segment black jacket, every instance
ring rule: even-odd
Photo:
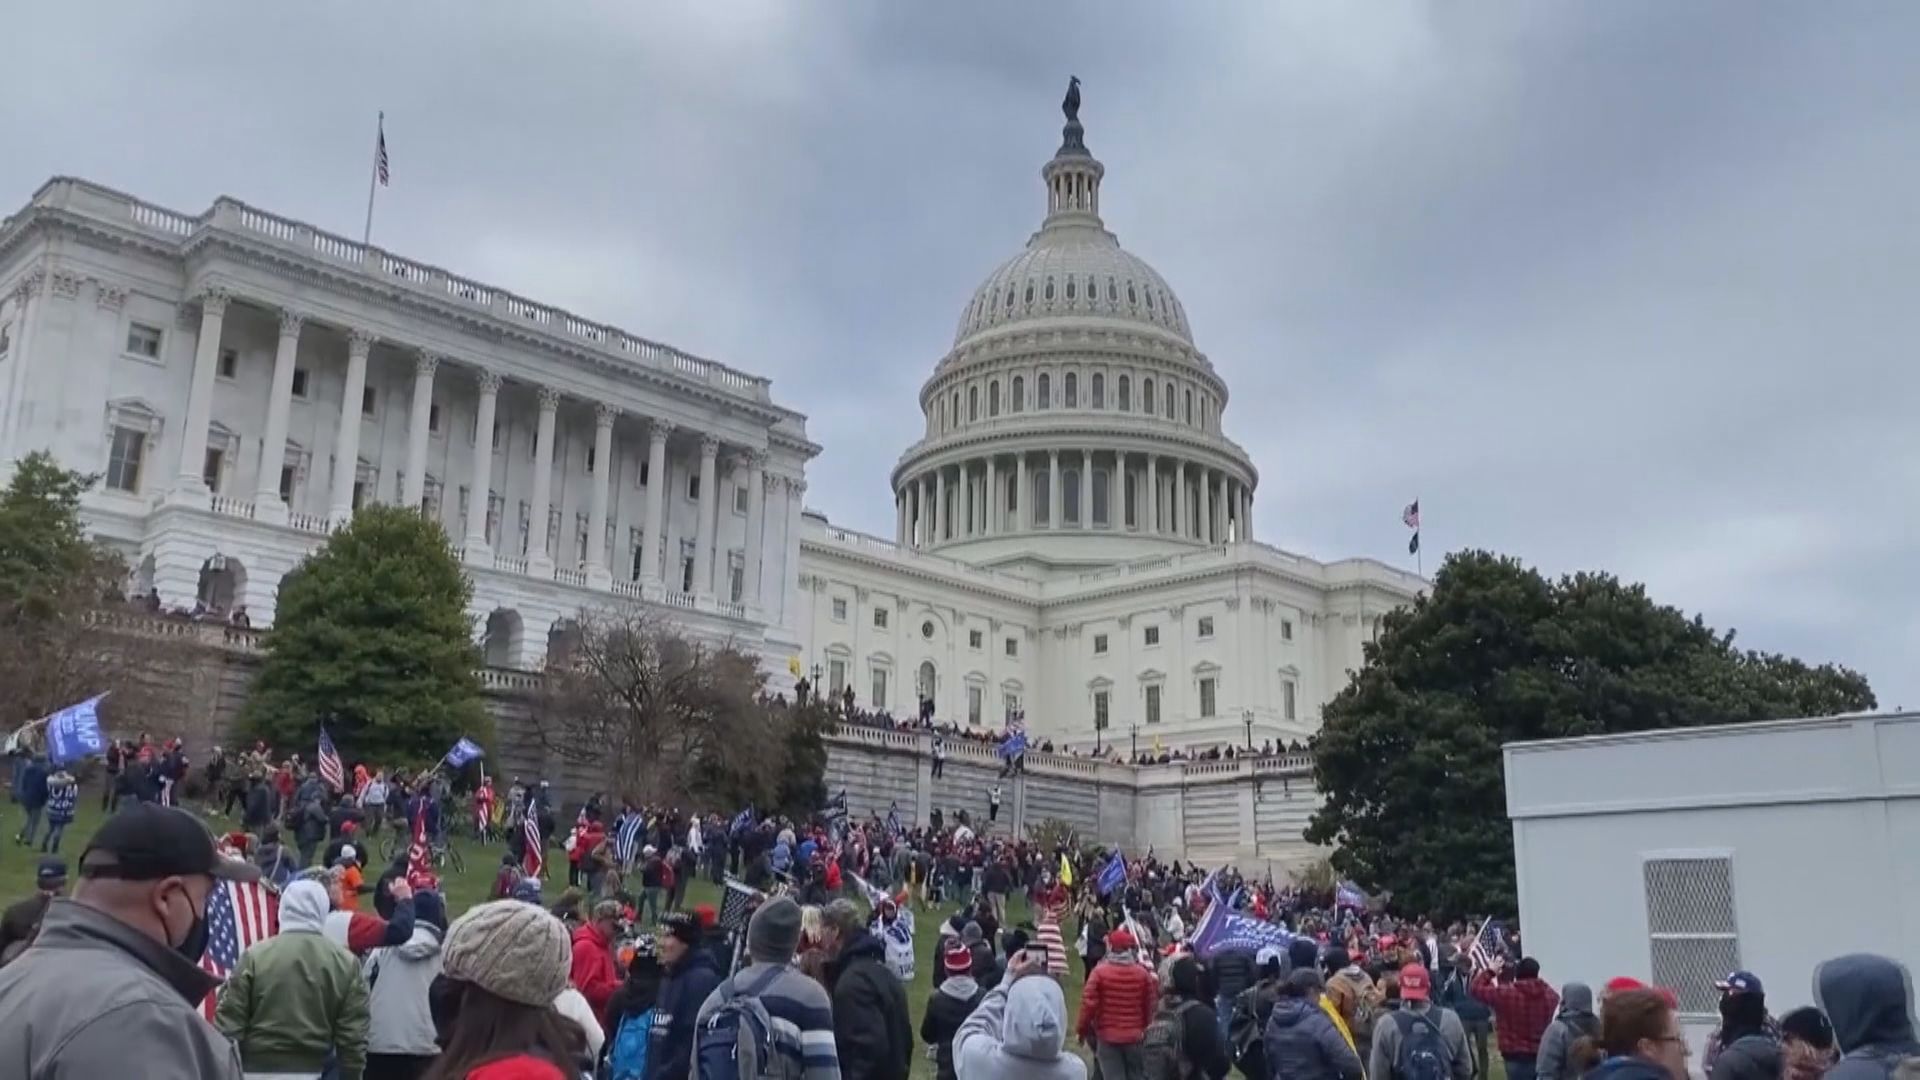
[[[961,1025],[971,1014],[987,991],[976,983],[974,991],[969,997],[962,998],[939,989],[930,995],[920,1029],[920,1038],[925,1043],[936,1047],[936,1080],[956,1080],[952,1056],[952,1042]]]
[[[703,947],[690,950],[679,966],[669,971],[659,987],[654,1025],[651,1032],[647,1058],[647,1080],[688,1080],[693,1056],[697,1015],[703,1003],[719,985],[722,978],[709,953]]]
[[[908,1080],[914,1042],[905,988],[885,964],[885,944],[878,938],[862,929],[844,944],[839,956],[828,966],[837,1053],[842,1080]]]
[[[1716,1057],[1710,1074],[1711,1080],[1776,1080],[1781,1074],[1782,1056],[1779,1044],[1771,1035],[1761,1032],[1745,1035],[1724,1046]]]
[[[1214,991],[1219,996],[1236,997],[1256,981],[1255,953],[1244,949],[1230,949],[1217,954],[1211,962]]]

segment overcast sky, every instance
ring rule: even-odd
[[[1324,559],[1365,554],[1408,566],[1400,507],[1421,498],[1429,556],[1468,545],[1512,553],[1551,571],[1610,569],[1759,647],[1862,668],[1886,705],[1920,705],[1920,441],[1913,424],[1920,388],[1920,6],[1593,2],[1574,4],[853,2],[599,3],[70,3],[10,9],[0,84],[0,204],[20,205],[49,174],[77,174],[195,213],[223,193],[355,236],[361,228],[375,111],[385,109],[393,175],[374,223],[377,244],[767,376],[826,450],[811,467],[808,501],[837,522],[890,535],[889,467],[921,429],[915,399],[978,281],[1024,242],[1044,210],[1037,170],[1057,144],[1066,74],[1084,78],[1087,141],[1108,168],[1102,205],[1110,229],[1168,278],[1232,393],[1225,424],[1262,468],[1256,523],[1265,540]]]

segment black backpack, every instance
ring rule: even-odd
[[[1431,1011],[1418,1012],[1402,1009],[1389,1014],[1401,1037],[1398,1053],[1393,1064],[1394,1080],[1449,1080],[1452,1055],[1441,1035],[1437,1020]]]
[[[1145,1030],[1141,1044],[1147,1080],[1185,1080],[1193,1073],[1184,1051],[1184,1018],[1189,1009],[1206,1007],[1203,1003],[1189,1000],[1179,1001],[1168,999],[1160,1002],[1153,1019]]]

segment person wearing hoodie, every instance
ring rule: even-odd
[[[1901,1061],[1920,1055],[1912,1019],[1913,999],[1911,980],[1907,970],[1895,960],[1873,954],[1855,953],[1828,960],[1815,968],[1813,983],[1815,1000],[1831,1023],[1835,1043],[1842,1053],[1841,1059],[1827,1074],[1828,1080],[1883,1080],[1895,1074],[1896,1065],[1910,1068],[1917,1063]]]
[[[1447,1055],[1446,1066],[1450,1080],[1469,1080],[1473,1070],[1464,1029],[1457,1016],[1449,1010],[1431,1003],[1431,973],[1418,959],[1402,966],[1396,974],[1383,976],[1383,981],[1392,978],[1401,1007],[1383,1013],[1376,1025],[1369,1056],[1368,1075],[1374,1080],[1410,1080],[1402,1060],[1412,1060],[1406,1052],[1410,1043],[1424,1035],[1419,1029],[1424,1025],[1430,1028]]]
[[[1776,1080],[1780,1075],[1782,1060],[1776,1031],[1766,1009],[1763,986],[1757,976],[1748,971],[1736,971],[1716,985],[1721,991],[1719,1010],[1722,1020],[1711,1056],[1703,1063],[1706,1074],[1713,1080]]]
[[[1214,995],[1210,992],[1204,967],[1199,959],[1191,954],[1180,954],[1170,961],[1168,969],[1168,998],[1162,1007],[1174,1012],[1180,1018],[1182,1035],[1180,1047],[1182,1066],[1181,1075],[1198,1080],[1222,1080],[1231,1069],[1232,1063],[1215,1011]]]
[[[1573,1052],[1575,1044],[1582,1038],[1593,1039],[1596,1045],[1600,1032],[1599,1020],[1593,1009],[1593,992],[1586,983],[1570,982],[1562,986],[1559,1006],[1554,1019],[1542,1036],[1536,1062],[1537,1080],[1575,1080],[1585,1072],[1588,1063],[1579,1059],[1579,1055]]]
[[[604,1027],[608,1000],[621,981],[612,951],[612,943],[618,932],[623,907],[616,901],[607,900],[594,904],[590,919],[572,931],[570,983],[585,998],[596,1018]]]
[[[887,966],[885,943],[866,929],[864,917],[850,900],[836,899],[825,906],[822,913],[828,954],[827,979],[831,995],[836,1049],[841,1073],[850,1080],[906,1080],[910,1072],[913,1048],[912,1025],[904,986]]]
[[[695,1047],[697,1014],[722,980],[710,950],[701,947],[704,928],[693,915],[671,914],[663,922],[656,943],[664,978],[659,983],[648,1051],[647,1077],[651,1080],[687,1080]]]
[[[447,925],[444,899],[435,891],[414,893],[415,921],[412,939],[401,945],[380,948],[371,953],[366,962],[371,1017],[367,1040],[366,1080],[418,1080],[439,1053],[428,993],[442,971],[441,952]]]
[[[952,1059],[954,1080],[1087,1080],[1087,1065],[1076,1055],[1066,1052],[1067,1006],[1059,984],[1047,976],[1040,958],[1024,953],[1012,959],[1004,983],[985,994],[952,1038]]]
[[[1325,978],[1323,997],[1339,1014],[1356,1046],[1370,1046],[1374,1027],[1374,1016],[1382,998],[1372,979],[1358,963],[1350,959],[1349,951],[1344,947],[1336,945],[1327,949],[1321,963]]]
[[[48,828],[39,848],[44,853],[58,853],[64,831],[74,820],[77,801],[77,780],[64,766],[57,766],[47,781],[47,799],[45,811]]]
[[[1278,988],[1278,993],[1263,1035],[1268,1074],[1288,1080],[1363,1080],[1363,1066],[1349,1035],[1341,1030],[1339,1013],[1321,1001],[1320,974],[1310,966],[1296,969]]]
[[[235,1043],[247,1073],[321,1074],[331,1056],[340,1080],[361,1080],[365,1066],[370,1020],[367,982],[353,956],[324,935],[329,905],[325,888],[316,881],[303,880],[292,883],[279,899],[279,933],[254,944],[241,955],[240,962],[218,994],[215,1027]]]
[[[941,957],[946,976],[928,1000],[919,1032],[922,1043],[935,1048],[936,1080],[956,1080],[953,1050],[953,1042],[961,1026],[987,993],[972,975],[973,958],[966,945],[948,938],[949,945]]]
[[[1082,1042],[1093,1047],[1103,1080],[1145,1080],[1145,1059],[1142,1045],[1146,1027],[1151,1023],[1158,1004],[1159,988],[1156,976],[1139,962],[1132,933],[1123,927],[1107,935],[1108,952],[1084,984],[1077,1032]]]
[[[1690,1052],[1669,1000],[1657,990],[1637,989],[1608,994],[1603,1010],[1600,1046],[1605,1058],[1586,1074],[1586,1080],[1689,1080],[1687,1061]]]

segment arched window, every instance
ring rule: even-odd
[[[1110,487],[1108,470],[1096,469],[1091,472],[1093,485],[1091,490],[1092,516],[1092,524],[1099,526],[1109,525],[1110,519],[1109,495]]]
[[[1043,410],[1051,408],[1050,375],[1046,372],[1042,372],[1037,376],[1036,393],[1036,408]]]
[[[1138,300],[1134,284],[1130,280],[1127,291],[1128,301],[1130,306],[1137,306]]]
[[[1107,283],[1108,302],[1113,303],[1118,303],[1118,293],[1116,280],[1110,276]]]
[[[967,414],[969,423],[977,422],[979,415],[979,386],[971,386],[968,391],[968,410]]]
[[[1076,298],[1076,291],[1077,279],[1072,276],[1067,276],[1065,283],[1065,297],[1070,302]]]
[[[1125,528],[1138,528],[1138,512],[1137,505],[1138,495],[1137,486],[1139,479],[1136,474],[1122,472],[1123,507],[1123,521]]]
[[[1064,374],[1063,387],[1063,408],[1077,408],[1077,373],[1070,371]]]
[[[1000,384],[997,379],[989,382],[988,397],[988,414],[990,418],[1000,416]]]
[[[1091,376],[1090,395],[1092,409],[1104,409],[1105,393],[1104,373],[1096,372]]]
[[[1122,374],[1117,378],[1117,407],[1121,412],[1130,411],[1131,407],[1130,384],[1130,379],[1128,375]]]
[[[946,399],[940,399],[938,406],[938,430],[942,433],[947,432],[949,423]]]
[[[1005,309],[1011,311],[1014,305],[1015,299],[1015,286],[1010,283],[1005,299]]]
[[[1080,471],[1076,468],[1062,470],[1063,524],[1080,525],[1079,508]]]
[[[1050,480],[1050,471],[1045,469],[1033,471],[1032,478],[1032,522],[1037,525],[1048,525],[1051,502],[1049,488]]]
[[[1011,401],[1010,408],[1013,413],[1021,413],[1024,409],[1024,377],[1016,374],[1011,381]]]
[[[1194,421],[1193,394],[1191,389],[1185,390],[1185,412],[1186,416],[1185,421],[1188,425],[1192,425]]]
[[[1164,417],[1168,420],[1174,420],[1176,416],[1176,398],[1174,388],[1171,383],[1165,387],[1164,400]]]
[[[956,429],[960,423],[961,411],[961,398],[958,388],[952,392],[951,401],[951,414],[953,421],[953,425]]]
[[[1154,381],[1150,378],[1145,378],[1142,385],[1143,408],[1147,414],[1152,415],[1155,411]]]
[[[1025,288],[1024,295],[1024,303],[1030,306],[1034,299],[1034,290],[1032,281],[1028,281]]]
[[[1044,292],[1044,299],[1050,302],[1055,298],[1055,287],[1054,280],[1051,276],[1045,281]]]

